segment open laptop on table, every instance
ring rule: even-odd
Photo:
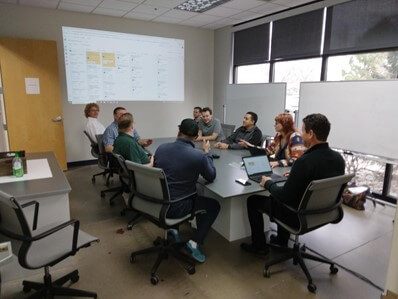
[[[287,177],[273,173],[268,157],[265,155],[260,156],[256,156],[244,157],[242,158],[248,178],[256,182],[260,182],[262,176],[267,176],[271,177],[273,181],[278,182],[286,181]]]

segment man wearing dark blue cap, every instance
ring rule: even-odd
[[[203,151],[195,148],[194,141],[198,134],[199,129],[197,123],[192,119],[184,119],[179,126],[178,136],[175,142],[171,143],[163,144],[159,146],[155,154],[154,166],[163,169],[167,177],[171,200],[184,199],[171,205],[167,213],[167,217],[172,218],[180,218],[189,214],[192,210],[193,199],[197,197],[195,206],[195,210],[204,210],[207,212],[197,216],[197,228],[192,237],[186,244],[186,248],[190,253],[193,258],[200,262],[204,262],[205,258],[198,245],[203,243],[206,236],[217,216],[220,209],[219,203],[213,199],[196,195],[196,183],[200,174],[206,181],[211,182],[216,178],[216,170],[213,164],[213,158],[209,155],[210,145],[209,141],[203,141]]]

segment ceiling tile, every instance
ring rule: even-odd
[[[167,8],[158,6],[154,6],[143,4],[140,5],[134,8],[134,12],[150,14],[155,15],[160,15],[170,10],[170,8]]]
[[[182,21],[180,24],[188,25],[193,26],[203,26],[208,24],[213,23],[219,19],[219,17],[200,14],[200,15],[193,17],[187,20]]]
[[[105,0],[97,7],[101,8],[117,10],[122,10],[126,12],[129,11],[139,5],[138,3],[125,2],[116,0]]]
[[[71,3],[65,2],[61,2],[59,6],[58,5],[58,9],[72,11],[89,13],[95,9],[95,6],[78,5],[78,4]]]
[[[151,20],[155,18],[156,16],[157,15],[142,13],[140,13],[132,11],[128,13],[123,17],[134,19],[143,20]]]
[[[270,14],[279,11],[287,9],[287,7],[285,6],[280,5],[271,3],[267,3],[257,7],[250,9],[251,12],[255,12],[263,15]]]
[[[64,3],[71,3],[80,5],[91,6],[95,6],[95,7],[99,5],[102,1],[103,0],[61,0],[61,4]]]
[[[204,14],[209,15],[224,17],[227,17],[242,12],[241,10],[233,9],[231,8],[218,6],[205,12],[204,13]]]
[[[111,9],[107,8],[98,7],[91,13],[104,15],[111,16],[115,16],[120,17],[127,13],[125,12],[127,11]]]
[[[243,10],[248,10],[257,6],[264,4],[264,1],[254,0],[232,0],[220,6],[225,7],[226,7],[238,9]]]
[[[172,18],[168,17],[166,17],[162,15],[163,16],[160,16],[152,20],[154,22],[158,22],[167,23],[176,24],[181,22],[181,19]]]
[[[245,21],[257,18],[262,16],[262,14],[255,13],[250,11],[247,11],[240,13],[230,17],[236,19],[243,21]]]
[[[46,8],[56,8],[59,2],[59,0],[19,0],[19,4],[31,6],[41,7]]]
[[[146,0],[145,3],[145,4],[154,6],[158,6],[170,8],[174,8],[180,4],[186,1],[184,0]]]
[[[223,18],[213,23],[203,26],[203,28],[212,29],[216,29],[221,28],[226,26],[235,24],[240,22],[239,20],[228,18]]]
[[[199,15],[199,13],[190,12],[179,10],[173,9],[167,12],[161,15],[165,17],[177,18],[181,20],[183,20],[191,18],[195,16]]]

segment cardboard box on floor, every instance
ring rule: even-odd
[[[392,292],[388,290],[387,291],[387,292],[384,296],[382,293],[381,298],[382,299],[398,299],[398,295],[397,294]]]

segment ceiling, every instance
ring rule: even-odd
[[[202,13],[195,13],[173,9],[178,5],[186,1],[184,0],[0,0],[0,3],[7,3],[19,5],[39,7],[53,9],[72,11],[84,13],[104,15],[116,17],[144,20],[156,22],[177,24],[210,29],[215,29],[253,19],[313,1],[314,0],[233,0]]]

